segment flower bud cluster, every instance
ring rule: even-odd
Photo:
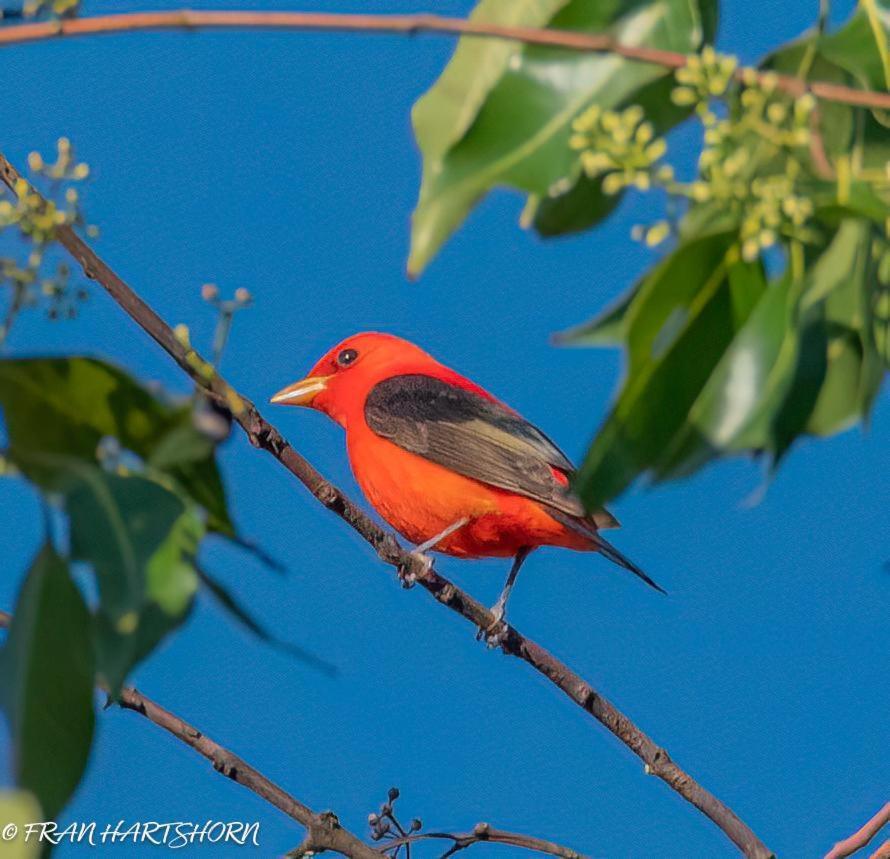
[[[602,186],[605,193],[614,194],[627,187],[635,187],[643,191],[651,188],[653,168],[667,150],[665,139],[656,136],[652,123],[645,121],[643,108],[637,105],[630,106],[621,111],[604,110],[598,105],[591,105],[573,121],[569,146],[579,152],[580,165],[589,178],[602,177]]]
[[[88,296],[83,286],[72,286],[70,268],[66,262],[54,262],[52,245],[60,228],[70,226],[83,227],[88,235],[95,236],[99,232],[84,221],[77,185],[89,177],[89,165],[75,159],[70,140],[62,137],[57,143],[56,159],[49,163],[36,151],[28,156],[29,173],[38,182],[46,182],[53,195],[45,199],[28,180],[20,177],[15,183],[12,195],[0,190],[0,234],[7,228],[12,228],[25,253],[0,255],[0,287],[11,287],[7,317],[10,321],[0,333],[0,343],[7,337],[12,319],[23,309],[43,304],[49,319],[75,318],[78,304]]]

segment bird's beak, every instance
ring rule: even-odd
[[[304,406],[311,405],[315,397],[325,389],[330,376],[309,376],[284,388],[271,397],[270,403],[277,404]]]

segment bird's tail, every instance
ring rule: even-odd
[[[590,539],[600,553],[609,560],[634,574],[651,587],[664,594],[668,592],[661,587],[638,566],[600,535],[595,525],[591,520],[570,516],[562,512],[551,508],[548,512],[555,518],[578,533]]]
[[[633,573],[651,587],[663,594],[668,593],[650,577],[638,566],[628,558],[610,543],[598,534],[593,539],[597,546],[600,553],[609,560]]]

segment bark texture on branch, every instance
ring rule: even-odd
[[[216,771],[247,788],[304,826],[308,832],[303,843],[305,851],[315,853],[330,850],[355,859],[380,859],[379,852],[341,826],[336,816],[330,812],[316,812],[289,794],[238,756],[223,747],[184,720],[157,704],[134,688],[124,688],[117,703],[123,708],[140,714],[198,752],[210,762]]]
[[[34,22],[0,28],[0,47],[58,38],[140,31],[216,29],[246,29],[313,30],[414,35],[423,32],[505,39],[575,51],[612,53],[628,59],[676,69],[686,65],[686,54],[644,46],[625,45],[604,34],[494,24],[431,14],[381,15],[334,13],[219,10],[182,10],[175,11],[135,12]],[[770,75],[778,88],[795,97],[808,92],[821,99],[858,106],[890,109],[890,94],[854,88],[826,81],[809,81],[786,75]],[[736,72],[736,79],[742,80],[742,69]]]
[[[87,277],[97,281],[140,327],[150,335],[205,392],[229,408],[253,445],[269,452],[307,488],[319,502],[342,518],[373,547],[379,558],[396,569],[403,578],[419,583],[437,600],[484,631],[496,622],[490,610],[401,546],[393,533],[380,527],[347,496],[325,478],[285,440],[281,433],[261,416],[255,405],[237,392],[142,299],[68,226],[60,227],[55,238],[72,255]],[[671,759],[670,755],[562,661],[509,625],[500,648],[506,653],[521,659],[547,678],[577,705],[595,718],[646,764],[646,772],[656,776],[708,817],[735,843],[744,855],[756,859],[766,859],[774,855],[729,807],[701,785]],[[0,152],[0,178],[13,193],[20,174]]]

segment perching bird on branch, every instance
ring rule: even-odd
[[[662,588],[600,535],[600,529],[618,527],[618,521],[604,508],[588,513],[568,488],[574,466],[547,436],[475,383],[443,365],[414,344],[386,333],[361,333],[345,340],[325,354],[307,377],[284,388],[271,398],[271,403],[309,406],[325,413],[346,430],[348,454],[357,483],[378,513],[422,553],[432,550],[462,558],[513,557],[513,563],[502,592],[493,609],[497,624],[504,618],[507,600],[523,561],[533,549],[547,545],[600,553],[663,593]]]

